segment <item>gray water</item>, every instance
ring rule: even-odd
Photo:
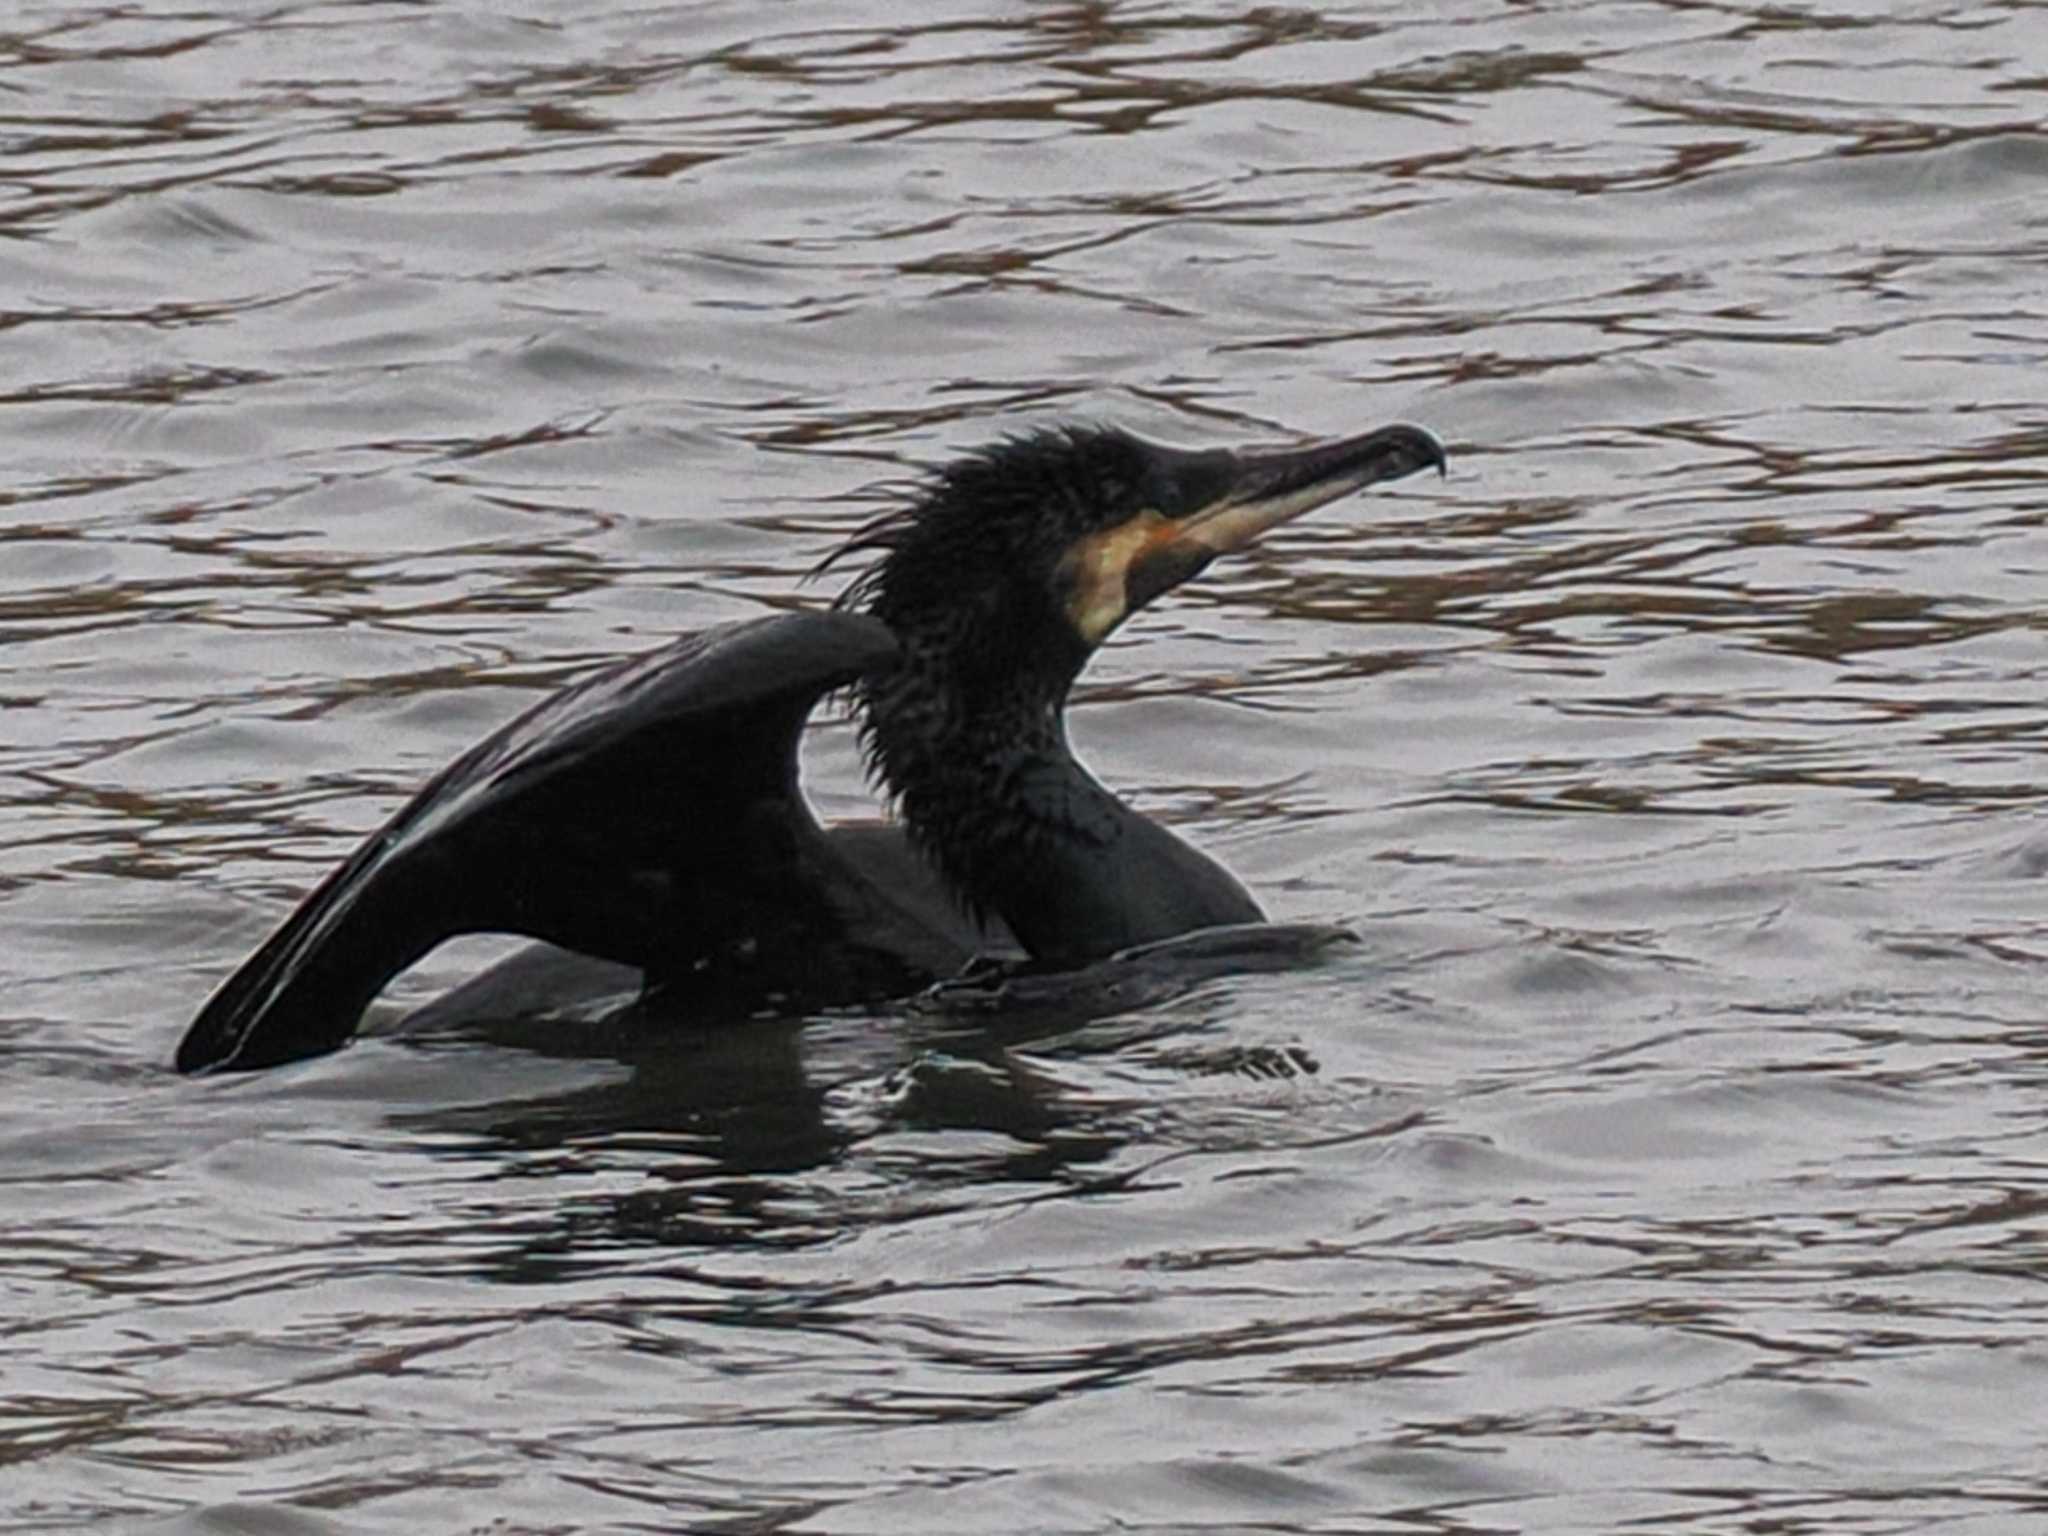
[[[2048,887],[2048,370],[2048,22],[2028,5],[1623,4],[1304,9],[1123,5],[334,4],[27,8],[0,34],[0,1526],[212,1532],[1021,1531],[2021,1533],[2048,1529]],[[465,744],[594,662],[837,588],[802,573],[875,508],[863,490],[1024,423],[1080,416],[1205,445],[1423,422],[1451,444],[1453,471],[1323,510],[1126,626],[1083,681],[1074,734],[1098,773],[1233,865],[1277,916],[1353,925],[1359,946],[1307,971],[1229,979],[1112,1017],[837,1015],[606,1053],[394,1035],[388,1022],[496,951],[466,940],[406,976],[350,1050],[270,1075],[184,1082],[165,1063],[192,1010],[338,856]],[[806,748],[810,792],[827,816],[872,808],[847,724],[824,718]]]

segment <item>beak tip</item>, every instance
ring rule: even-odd
[[[1426,429],[1404,423],[1390,430],[1401,434],[1404,444],[1415,456],[1414,468],[1434,467],[1441,478],[1447,477],[1447,454],[1440,439]]]

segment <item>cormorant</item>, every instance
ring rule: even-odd
[[[456,760],[332,873],[205,1004],[176,1051],[181,1072],[265,1067],[339,1047],[386,982],[446,938],[468,932],[512,932],[639,969],[645,994],[682,1003],[843,1002],[903,995],[956,970],[991,938],[1007,934],[1032,960],[1064,968],[1197,929],[1264,921],[1259,904],[1223,866],[1125,805],[1072,756],[1062,715],[1070,687],[1096,647],[1129,614],[1277,524],[1366,486],[1444,463],[1441,445],[1421,428],[1399,425],[1316,445],[1258,450],[1182,450],[1101,426],[1040,430],[1005,439],[945,466],[909,504],[870,523],[832,557],[876,556],[831,610],[794,612],[707,629],[602,671],[545,700]],[[851,688],[870,766],[899,808],[900,827],[820,828],[797,788],[797,738],[820,696]]]

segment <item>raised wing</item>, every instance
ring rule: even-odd
[[[516,932],[640,968],[657,981],[756,959],[762,947],[797,950],[833,929],[835,870],[818,868],[824,839],[797,789],[797,737],[817,698],[896,655],[887,627],[861,614],[833,611],[788,614],[706,630],[593,675],[543,702],[456,760],[332,873],[208,1001],[179,1044],[175,1063],[182,1072],[265,1067],[338,1047],[388,980],[446,938],[466,932]]]

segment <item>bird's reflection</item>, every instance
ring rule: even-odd
[[[891,1008],[723,1019],[664,1016],[657,1004],[631,1000],[605,1013],[511,1011],[504,965],[406,1021],[401,1038],[445,1061],[492,1046],[531,1056],[541,1077],[561,1085],[566,1061],[610,1067],[601,1077],[513,1099],[408,1109],[392,1119],[429,1149],[472,1159],[481,1154],[558,1172],[630,1166],[640,1174],[627,1189],[567,1180],[545,1231],[521,1228],[512,1247],[486,1261],[493,1272],[535,1263],[556,1276],[565,1256],[604,1249],[814,1243],[841,1234],[882,1186],[895,1203],[945,1201],[992,1188],[1093,1191],[1144,1124],[1143,1105],[1079,1088],[1059,1071],[1145,1042],[1157,1058],[1163,1038],[1175,1041],[1179,1070],[1263,1076],[1314,1071],[1305,1055],[1281,1053],[1268,1068],[1231,1035],[1231,992],[1202,990],[1220,977],[1309,966],[1354,946],[1346,931],[1322,925],[1262,925],[1214,930],[1142,948],[1072,973],[987,966]],[[613,982],[630,998],[630,971],[576,958],[584,973],[563,983],[582,997]],[[561,982],[569,956],[534,956],[535,972]],[[910,1139],[917,1156],[890,1156],[889,1146]]]

